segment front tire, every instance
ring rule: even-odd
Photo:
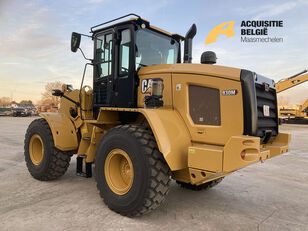
[[[158,148],[152,132],[141,126],[127,125],[120,125],[108,131],[99,143],[96,154],[95,163],[95,174],[97,183],[97,187],[106,205],[112,210],[122,215],[131,217],[144,214],[158,207],[164,200],[169,190],[170,180],[170,170]]]
[[[26,164],[28,169],[30,173],[35,179],[43,181],[53,180],[58,178],[62,176],[66,172],[69,165],[70,159],[72,152],[67,152],[61,151],[54,146],[54,142],[52,134],[49,126],[46,120],[42,118],[34,120],[28,127],[25,137],[24,146],[24,152]]]

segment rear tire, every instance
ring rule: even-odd
[[[127,125],[120,125],[108,131],[101,140],[96,151],[95,166],[95,175],[97,183],[97,187],[106,205],[112,210],[122,215],[131,217],[144,214],[158,207],[164,200],[169,190],[170,180],[170,170],[158,148],[154,137],[151,131],[141,126]],[[114,171],[119,167],[112,167],[117,165],[109,164],[111,157],[115,151],[122,155],[130,164],[133,178],[131,182],[122,177],[128,183],[122,187],[123,190],[117,191],[114,186],[121,185],[117,188],[121,189],[122,179],[118,185],[117,179],[121,178],[122,171]],[[113,177],[115,184],[113,185],[110,179]]]
[[[58,178],[62,176],[66,172],[69,165],[70,159],[72,152],[67,152],[61,151],[54,146],[54,142],[51,130],[46,120],[42,118],[34,120],[28,127],[25,137],[24,146],[24,152],[26,164],[28,169],[30,173],[35,179],[43,181],[53,180]]]
[[[197,191],[206,190],[211,188],[217,185],[222,181],[224,177],[211,181],[205,183],[200,185],[193,185],[189,183],[187,183],[176,181],[182,188],[191,189],[189,190]]]

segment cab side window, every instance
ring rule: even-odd
[[[121,39],[119,52],[119,76],[123,76],[128,75],[129,67],[130,46],[131,42],[131,38],[130,31],[129,29],[124,29],[126,30],[121,31]]]
[[[113,48],[112,33],[103,35],[97,37],[96,42],[96,51],[95,49],[96,54],[97,68],[98,73],[97,74],[98,78],[101,78],[106,77],[111,75],[112,65],[112,46]]]

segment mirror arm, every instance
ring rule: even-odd
[[[81,106],[81,93],[83,85],[86,72],[86,70],[88,65],[92,65],[93,67],[94,63],[93,65],[93,60],[90,61],[92,61],[91,63],[87,63],[85,64],[83,74],[81,83],[79,93],[79,100]],[[80,117],[83,121],[82,110],[83,110],[80,105]]]
[[[81,52],[84,58],[85,59],[89,61],[93,62],[93,60],[88,58],[87,59],[82,49],[80,48],[78,48]]]
[[[80,104],[81,103],[74,101],[74,100],[70,98],[65,95],[60,96],[72,102],[78,106],[79,108]]]
[[[79,33],[80,35],[91,38],[92,40],[93,38],[93,36],[88,35]]]
[[[77,102],[64,94],[64,92],[62,92],[62,91],[58,89],[54,89],[53,91],[52,89],[52,95],[58,97],[62,98],[62,97],[72,102],[78,106],[80,106],[80,104],[81,103]]]

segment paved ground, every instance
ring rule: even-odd
[[[123,217],[109,210],[104,204],[99,196],[94,179],[86,179],[75,176],[75,160],[73,160],[67,174],[60,179],[52,182],[41,182],[33,179],[29,174],[26,168],[23,155],[23,141],[25,131],[32,118],[16,118],[0,117],[0,230],[109,230],[216,230],[293,230],[308,230],[308,126],[298,125],[283,125],[280,130],[292,133],[291,153],[266,161],[264,164],[258,163],[245,168],[229,176],[218,186],[208,191],[200,192],[189,191],[179,187],[173,182],[166,202],[159,209],[148,215],[138,218],[129,218]]]

